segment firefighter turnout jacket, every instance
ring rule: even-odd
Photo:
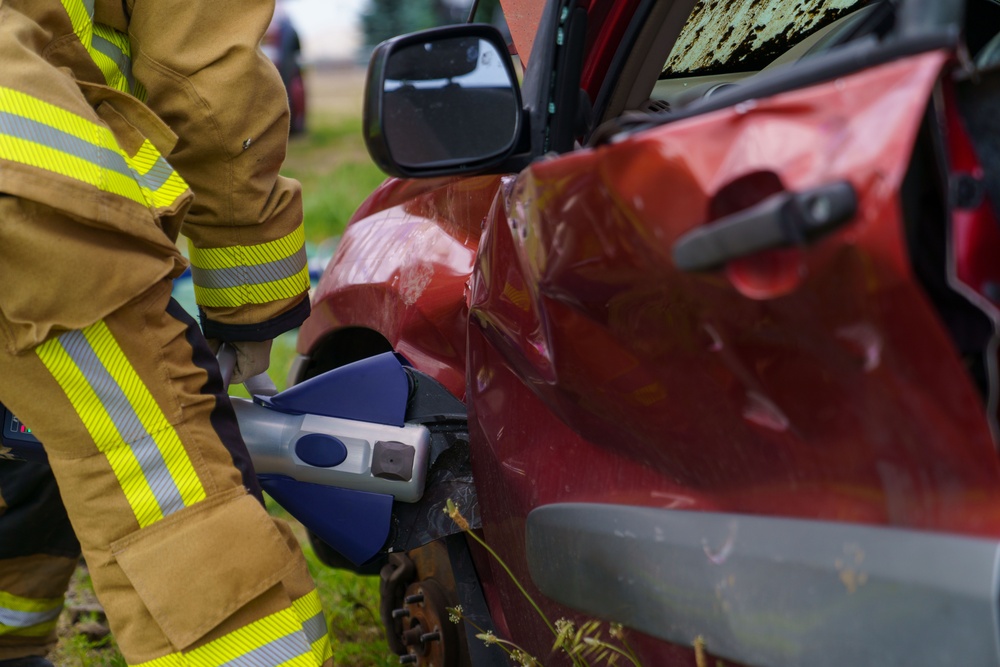
[[[206,336],[229,341],[267,340],[299,324],[309,311],[299,184],[278,175],[287,139],[288,112],[280,77],[258,47],[273,12],[273,0],[0,0],[0,398],[43,441],[54,478],[34,464],[0,461],[0,660],[42,654],[51,646],[65,588],[81,546],[94,586],[127,664],[154,667],[229,665],[320,665],[332,662],[323,614],[298,544],[285,524],[269,518],[211,351],[194,321],[170,298],[171,282],[189,263],[176,247],[179,232],[187,237],[196,296]]]
[[[24,263],[51,256],[53,288],[45,301],[26,303],[19,290],[5,289],[1,298],[13,349],[21,350],[44,341],[52,329],[79,329],[97,313],[106,315],[162,278],[179,274],[186,264],[174,245],[179,230],[188,238],[196,299],[204,311],[205,336],[227,340],[265,340],[300,323],[308,307],[304,296],[308,288],[299,184],[278,175],[287,139],[288,110],[280,78],[257,44],[269,21],[272,3],[259,1],[105,0],[5,0],[0,54],[0,192],[46,204],[78,222],[70,232],[52,225],[31,225],[19,235],[15,261],[0,265],[0,285],[18,285]],[[128,278],[108,285],[102,266],[126,262]],[[78,234],[81,224],[103,234],[100,244]]]

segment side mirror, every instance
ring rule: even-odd
[[[364,118],[364,136],[369,153],[377,165],[388,174],[403,177],[419,177],[461,174],[486,170],[499,164],[512,154],[521,135],[523,114],[517,81],[505,41],[493,26],[472,24],[445,27],[401,36],[380,44],[372,54],[366,84]]]

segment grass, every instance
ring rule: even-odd
[[[359,113],[320,113],[310,115],[308,134],[290,140],[283,173],[302,182],[307,243],[318,253],[329,255],[353,212],[368,194],[384,179],[384,175],[372,164],[364,148]],[[334,651],[334,664],[345,667],[378,667],[398,664],[398,660],[388,649],[378,617],[378,578],[360,577],[348,572],[329,568],[321,563],[308,543],[304,529],[275,504],[269,502],[269,511],[290,521],[298,536],[324,605]],[[89,619],[85,615],[75,622],[68,610],[61,621],[59,643],[51,658],[56,665],[68,667],[124,667],[125,663],[111,636],[94,640],[81,632]],[[279,388],[285,387],[287,374],[295,354],[295,331],[275,339],[269,373]],[[74,599],[93,599],[93,589],[85,569],[81,567],[74,579],[69,597],[70,607]],[[233,395],[247,395],[241,386],[233,389]]]

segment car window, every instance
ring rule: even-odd
[[[808,37],[868,4],[868,0],[765,0],[726,2],[719,0],[701,0],[693,9],[663,67],[662,78],[685,76],[699,76],[737,72],[758,71]]]
[[[667,108],[677,108],[695,100],[711,95],[763,71],[820,53],[861,23],[878,3],[871,0],[743,0],[727,3],[721,0],[700,0],[694,7],[664,63],[650,98],[666,103]]]

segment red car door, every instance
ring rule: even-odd
[[[527,133],[477,168],[395,165],[409,175],[504,174],[386,185],[358,214],[319,289],[310,340],[366,328],[465,399],[483,534],[550,619],[594,616],[622,623],[643,664],[692,664],[692,647],[743,664],[996,664],[995,614],[1000,546],[1000,473],[992,431],[996,304],[970,298],[958,284],[991,273],[983,257],[1000,255],[992,206],[981,191],[984,175],[957,106],[958,32],[920,1],[876,5],[835,0],[808,16],[789,3],[582,3],[588,27],[574,43],[571,7],[548,6],[524,76]],[[554,639],[530,602],[498,563],[477,552],[477,572],[496,630],[539,657],[548,656]],[[954,233],[977,229],[976,271],[954,266]],[[588,94],[580,109],[559,82],[567,76]],[[979,195],[955,200],[953,187],[965,173]],[[580,46],[580,60],[560,55],[564,43]],[[409,280],[425,264],[419,295]],[[390,145],[380,157],[393,167]]]

